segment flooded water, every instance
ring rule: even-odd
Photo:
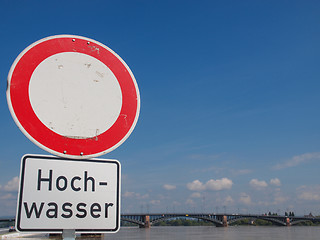
[[[231,227],[225,228],[220,228],[209,226],[202,226],[200,227],[155,227],[148,229],[121,229],[119,233],[113,236],[105,236],[105,239],[138,239],[151,240],[170,239],[174,240],[183,239],[212,239],[227,240],[232,239],[243,240],[260,239],[258,240],[277,239],[288,239],[293,240],[310,239],[319,239],[320,227],[268,227],[246,226]]]
[[[77,239],[83,239],[98,240],[102,239],[109,240],[161,240],[165,239],[172,240],[180,240],[211,239],[228,240],[232,239],[243,240],[251,240],[255,239],[264,240],[270,240],[279,239],[283,240],[287,239],[294,240],[299,240],[303,239],[308,240],[319,239],[320,233],[320,227],[312,226],[313,227],[303,226],[282,227],[270,226],[272,227],[264,226],[235,226],[224,228],[219,228],[212,226],[200,226],[184,227],[152,227],[149,229],[145,229],[122,227],[118,233],[112,234],[103,234],[100,236],[83,236],[77,235]],[[18,236],[16,233],[3,239],[23,239],[27,240],[36,239],[61,239],[61,237],[49,237],[46,235],[36,235]]]

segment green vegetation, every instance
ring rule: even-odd
[[[121,220],[120,224],[121,226],[130,227],[136,227],[137,225],[137,224],[125,221],[123,221]]]
[[[310,221],[304,221],[306,222],[302,222],[295,225],[296,226],[320,226],[320,222],[316,222],[314,223]]]
[[[191,219],[181,218],[177,218],[177,219],[162,221],[155,224],[153,225],[156,226],[210,226],[215,225],[211,222],[205,221],[198,219]]]
[[[275,225],[275,224],[269,221],[268,221],[261,219],[249,220],[251,219],[244,219],[240,220],[235,222],[236,223],[230,224],[231,226],[234,225],[244,225],[261,226],[270,226]]]
[[[6,222],[0,222],[0,228],[5,228],[10,226],[14,226],[15,224],[15,222],[13,221],[8,221]]]

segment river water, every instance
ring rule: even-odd
[[[219,228],[210,226],[194,226],[190,227],[153,227],[149,229],[127,228],[122,228],[117,234],[104,236],[104,239],[108,239],[112,240],[119,239],[125,240],[126,239],[135,240],[139,239],[146,240],[161,240],[165,239],[176,240],[186,240],[211,239],[228,240],[232,239],[243,240],[251,240],[255,239],[264,240],[284,239],[297,240],[308,240],[319,239],[320,233],[320,227],[279,227],[271,226],[273,227],[261,226],[236,226],[224,228],[223,227]]]
[[[234,226],[225,228],[221,227],[220,228],[212,226],[189,226],[187,227],[180,226],[176,227],[152,227],[149,229],[140,229],[136,227],[122,227],[118,233],[112,234],[104,234],[100,237],[86,236],[77,235],[77,239],[83,239],[98,240],[102,239],[107,240],[182,240],[203,240],[207,239],[232,240],[234,239],[239,240],[272,240],[277,239],[286,240],[318,240],[320,235],[320,227],[316,226],[308,227],[310,226],[293,226],[289,227],[263,226]],[[27,240],[36,239],[48,239],[52,240],[56,238],[41,235],[28,235],[30,236],[21,237],[15,236],[15,239]]]

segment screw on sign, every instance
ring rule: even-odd
[[[138,119],[140,107],[140,97],[138,87],[133,74],[124,61],[108,47],[94,40],[84,37],[69,35],[58,35],[42,39],[27,47],[15,60],[9,72],[8,79],[7,99],[11,115],[22,132],[34,143],[46,151],[59,156],[77,159],[90,158],[100,156],[113,150],[122,144],[132,132]]]

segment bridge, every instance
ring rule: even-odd
[[[303,222],[310,221],[314,223],[316,222],[320,222],[320,217],[306,216],[286,216],[270,215],[248,214],[231,214],[201,213],[169,213],[151,214],[121,214],[121,221],[125,221],[131,223],[137,224],[141,228],[149,228],[153,225],[159,222],[169,220],[169,219],[184,218],[197,219],[205,221],[212,222],[215,226],[220,227],[226,227],[244,219],[249,219],[250,222],[253,222],[258,219],[268,221],[280,226],[292,226]],[[0,219],[0,223],[7,223],[9,227],[9,225],[14,225],[15,218],[11,218],[9,219]]]
[[[249,219],[251,223],[258,219],[268,221],[280,226],[291,226],[296,225],[300,223],[308,221],[315,222],[320,222],[320,217],[306,216],[287,216],[267,215],[245,214],[234,214],[196,213],[167,213],[163,214],[121,214],[121,220],[139,225],[140,228],[150,228],[153,224],[171,219],[180,218],[186,218],[197,219],[205,221],[212,222],[215,226],[220,227],[226,227],[237,222],[245,219]]]

